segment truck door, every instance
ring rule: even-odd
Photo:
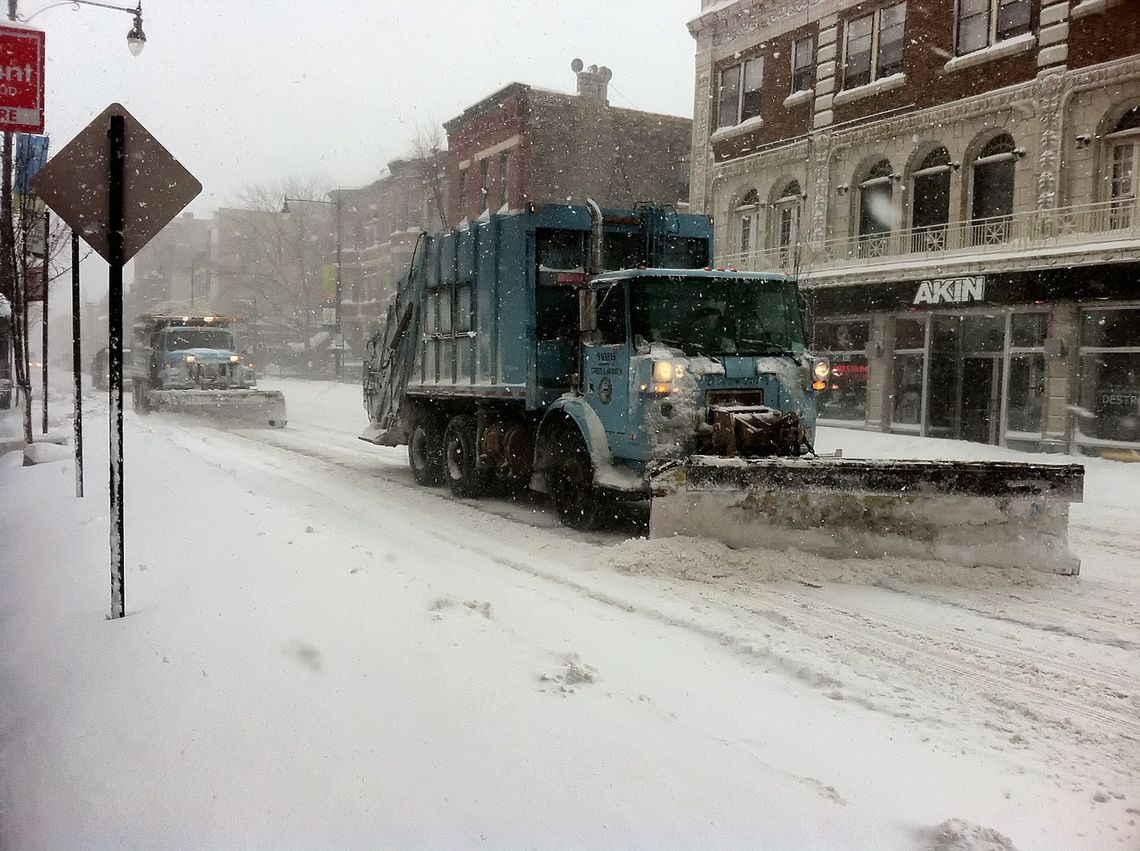
[[[587,401],[598,415],[606,432],[610,447],[615,458],[629,457],[630,355],[626,331],[624,286],[614,285],[607,290],[600,291],[597,296],[598,329],[595,339],[583,345],[583,392]]]

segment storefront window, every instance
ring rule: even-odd
[[[821,418],[843,420],[864,421],[866,414],[866,393],[869,368],[865,352],[871,324],[866,320],[840,320],[814,323],[812,351],[830,360],[831,370],[827,388],[818,395],[818,413]]]
[[[1047,334],[1048,324],[1048,314],[1043,312],[1013,314],[1011,318],[1011,347],[1018,348],[1026,347],[1031,348],[1043,346]]]
[[[1086,311],[1082,316],[1080,370],[1080,407],[1079,430],[1084,436],[1107,441],[1140,442],[1140,309]]]
[[[1045,359],[1043,354],[1017,354],[1010,357],[1009,372],[1007,419],[1007,432],[1014,432],[1040,434],[1044,429],[1045,388],[1046,384]]]
[[[921,425],[922,377],[924,356],[920,354],[895,355],[894,362],[894,393],[892,421],[897,424],[910,425]]]

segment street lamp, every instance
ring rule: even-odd
[[[139,56],[147,40],[142,25],[142,6],[140,0],[134,8],[115,5],[99,2],[95,0],[59,0],[59,2],[50,3],[28,16],[14,15],[17,20],[26,23],[45,11],[61,6],[73,6],[77,12],[79,6],[84,5],[126,12],[133,15],[133,24],[127,35],[128,48],[132,56]]]
[[[335,200],[327,201],[316,199],[301,199],[284,196],[281,210],[281,214],[290,214],[289,202],[321,204],[335,207],[336,244],[335,249],[335,300],[333,329],[334,335],[334,351],[335,377],[339,384],[343,375],[343,339],[341,319],[342,296],[342,221],[343,199],[338,190]]]

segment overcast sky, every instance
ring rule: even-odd
[[[377,178],[387,161],[407,152],[418,125],[439,124],[512,80],[573,92],[572,58],[612,68],[610,104],[691,117],[695,46],[685,23],[699,12],[700,0],[311,0],[143,0],[147,46],[139,57],[129,56],[125,37],[132,21],[129,14],[88,7],[49,8],[30,22],[47,32],[47,129],[55,152],[112,101],[120,101],[204,184],[203,194],[189,207],[201,216],[232,202],[246,185],[286,177],[320,176],[331,185],[361,185]],[[29,16],[48,3],[20,0],[20,14]]]

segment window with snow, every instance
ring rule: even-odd
[[[844,73],[843,84],[845,89],[855,88],[903,71],[903,55],[905,28],[906,2],[901,2],[878,10],[872,13],[846,22],[844,30]]]
[[[959,0],[957,14],[957,27],[956,50],[958,55],[963,55],[1029,32],[1031,27],[1030,0]]]
[[[792,56],[792,92],[812,90],[814,82],[814,36],[809,35],[794,41]]]
[[[758,57],[723,69],[720,73],[718,92],[718,127],[722,128],[734,126],[751,118],[759,116],[761,112],[761,91],[763,71],[762,57]]]

